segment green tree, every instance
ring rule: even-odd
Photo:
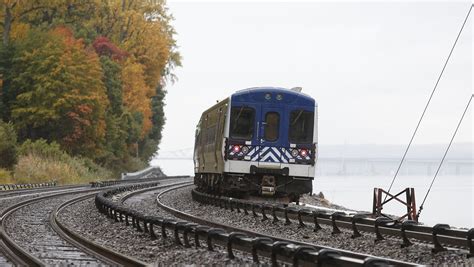
[[[11,123],[6,123],[0,120],[0,168],[12,169],[14,165],[17,161],[17,135]]]
[[[101,65],[103,72],[103,82],[106,88],[111,110],[113,114],[121,115],[123,112],[123,105],[121,73],[121,68],[119,64],[115,62],[107,56],[101,56],[100,59]]]
[[[65,28],[60,28],[46,32],[32,30],[17,53],[12,69],[12,87],[17,90],[15,100],[12,106],[12,119],[20,132],[21,140],[43,138],[49,141],[58,141],[64,149],[71,153],[84,155],[95,158],[102,153],[101,148],[105,134],[105,112],[108,102],[105,87],[102,81],[102,72],[99,59],[95,53],[85,50],[82,42],[73,38],[70,32]]]

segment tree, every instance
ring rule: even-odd
[[[6,123],[0,120],[0,168],[12,169],[14,165],[17,161],[17,138],[16,133],[11,123]]]
[[[40,0],[0,0],[0,11],[1,9],[0,17],[3,20],[0,23],[3,29],[2,37],[2,41],[3,45],[7,46],[10,41],[10,36],[14,23],[29,16],[33,14],[45,14],[45,11],[57,5],[60,0],[46,0],[48,1]]]
[[[145,139],[140,142],[141,158],[145,161],[150,161],[157,151],[162,138],[162,132],[164,125],[166,121],[164,110],[164,106],[165,104],[164,99],[167,93],[161,85],[156,87],[156,94],[152,100],[152,128],[149,134]]]
[[[30,138],[34,139],[43,138],[49,141],[58,141],[69,153],[86,155],[94,158],[100,155],[100,146],[105,135],[105,110],[108,105],[105,87],[102,81],[102,72],[98,56],[92,51],[86,50],[82,41],[75,39],[67,28],[59,28],[45,33],[34,29],[22,45],[16,56],[12,69],[13,74],[12,87],[17,89],[16,96],[12,109],[12,118],[16,126],[20,131],[20,138],[25,139]]]
[[[57,142],[67,153],[84,155],[104,164],[117,164],[125,167],[138,166],[141,159],[147,161],[153,156],[160,142],[165,116],[163,109],[166,82],[176,80],[172,70],[181,64],[170,15],[163,0],[0,0],[0,29],[3,35],[0,50],[0,117],[5,121],[11,121],[17,131],[19,141],[45,139],[49,142]]]
[[[122,69],[123,93],[123,102],[125,107],[132,113],[141,113],[141,123],[140,139],[142,139],[148,134],[152,127],[151,116],[152,115],[151,108],[151,97],[154,91],[150,89],[145,82],[143,66],[136,61],[132,55],[124,63]]]

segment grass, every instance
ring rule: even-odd
[[[5,170],[7,169],[0,168],[0,184],[10,184],[14,183],[14,180],[13,180],[11,171]]]
[[[14,175],[13,179],[14,183],[38,183],[52,181],[56,181],[60,184],[72,184],[87,183],[92,181],[107,180],[111,179],[112,174],[107,170],[90,162],[79,158],[75,158],[67,156],[61,159],[55,158],[50,158],[37,155],[30,153],[20,157],[17,164],[14,169]]]

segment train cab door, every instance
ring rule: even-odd
[[[260,117],[258,121],[259,127],[259,135],[258,133],[260,147],[259,152],[259,157],[258,161],[259,167],[266,168],[281,168],[281,153],[280,149],[282,146],[282,142],[283,138],[281,132],[284,112],[282,107],[267,107],[263,106],[261,110]]]

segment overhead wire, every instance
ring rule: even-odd
[[[386,200],[392,188],[398,174],[405,159],[411,145],[422,121],[429,105],[436,90],[441,78],[450,59],[456,45],[463,30],[468,19],[474,4],[472,4],[465,18],[461,28],[457,36],[448,56],[440,73],[424,109],[415,129],[412,135],[408,145],[405,151],[398,167],[392,180],[386,195],[385,196],[384,201]]]
[[[469,99],[468,104],[467,104],[454,132],[452,136],[449,144],[446,149],[444,154],[440,162],[436,171],[429,187],[420,206],[416,217],[418,219],[423,209],[424,204],[430,192],[439,172],[448,152],[456,135],[464,117],[471,103],[473,96],[474,98],[474,93]]]

